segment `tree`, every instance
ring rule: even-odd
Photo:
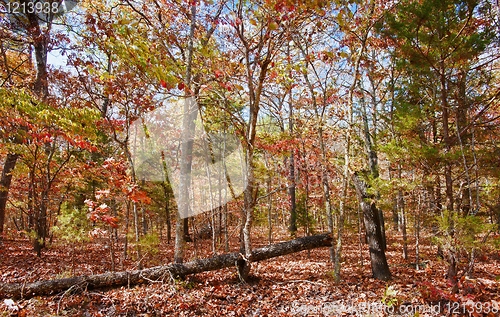
[[[456,158],[460,156],[460,145],[466,138],[466,134],[478,118],[483,114],[479,111],[470,122],[466,123],[467,113],[496,93],[474,84],[475,90],[470,99],[465,97],[464,88],[468,78],[472,84],[472,79],[482,72],[478,65],[484,65],[484,59],[480,57],[485,51],[492,39],[492,33],[488,26],[491,20],[480,18],[485,3],[462,1],[435,1],[429,0],[424,2],[405,1],[398,5],[396,11],[387,15],[385,21],[380,28],[382,33],[390,39],[395,48],[394,55],[399,66],[403,67],[406,78],[405,89],[406,93],[401,92],[398,99],[401,111],[413,111],[419,120],[427,113],[432,118],[430,123],[433,128],[434,142],[430,147],[435,152],[440,153],[435,157],[441,169],[436,173],[444,178],[446,203],[444,208],[451,224],[447,233],[451,238],[454,234],[452,216],[456,212],[455,180],[453,174],[458,167]],[[449,265],[448,276],[455,292],[458,286],[457,273],[458,253],[454,245],[446,250],[446,257]],[[426,132],[414,124],[412,127],[422,139]],[[436,124],[438,117],[440,122]]]
[[[12,54],[11,49],[17,49],[26,50],[28,42],[33,45],[35,51],[36,69],[36,76],[31,89],[40,100],[44,100],[48,97],[47,66],[47,57],[49,41],[53,15],[49,14],[46,18],[46,27],[42,29],[42,21],[40,17],[33,12],[21,13],[3,17],[1,25],[2,33],[8,34],[6,40],[7,48],[2,44],[3,65],[7,71],[4,75],[2,86],[7,83],[13,84],[13,80],[21,75],[25,71],[23,65],[27,60],[26,56],[27,52],[21,54],[26,58],[22,61],[12,60],[8,54]],[[8,153],[4,165],[0,182],[0,237],[3,232],[6,205],[12,178],[12,173],[19,157],[19,153]],[[26,5],[35,1],[24,1]],[[10,64],[17,64],[10,69]],[[5,1],[1,1],[0,4],[5,5]]]
[[[338,22],[345,33],[345,41],[349,43],[350,59],[353,69],[352,79],[349,84],[347,101],[347,128],[345,146],[342,191],[339,214],[337,241],[334,273],[336,279],[340,280],[340,265],[344,219],[347,195],[347,187],[351,180],[356,190],[357,198],[362,210],[367,241],[369,246],[372,272],[375,279],[389,280],[391,276],[385,254],[385,232],[382,212],[377,207],[376,202],[377,198],[370,188],[371,182],[379,176],[378,167],[378,160],[373,141],[369,132],[366,113],[363,117],[364,103],[363,96],[359,100],[364,128],[360,134],[363,141],[368,170],[351,172],[350,161],[352,141],[354,137],[354,108],[356,92],[363,93],[358,91],[362,69],[362,62],[368,65],[366,53],[373,27],[385,8],[384,5],[379,5],[373,0],[358,9],[355,16],[348,7],[343,9],[344,14],[339,15]],[[354,25],[346,22],[350,20],[355,21]]]
[[[322,26],[321,21],[315,21],[312,19],[308,23],[309,32],[303,36],[297,31],[294,37],[294,42],[300,51],[305,65],[302,75],[306,84],[307,90],[310,96],[313,108],[314,120],[318,134],[318,139],[320,154],[319,164],[321,171],[321,183],[329,232],[333,232],[334,228],[333,213],[333,204],[331,194],[329,175],[327,145],[325,141],[327,115],[326,110],[335,98],[336,91],[332,88],[333,84],[330,82],[329,75],[335,71],[332,64],[335,60],[331,51],[331,47],[326,48],[324,51],[318,53],[323,55],[326,62],[325,65],[318,66],[316,62],[310,57],[316,54],[313,47],[314,43],[310,41],[314,36],[316,41],[322,41],[327,36],[321,32],[316,31],[318,25]],[[335,250],[333,246],[330,249],[330,262],[335,263]],[[326,66],[326,75],[322,78],[321,66]],[[318,87],[319,93],[317,91],[316,86]]]

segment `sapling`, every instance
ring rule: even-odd
[[[87,213],[75,207],[73,208],[69,208],[67,203],[63,203],[61,207],[61,212],[57,219],[56,225],[51,228],[52,233],[59,238],[67,242],[71,247],[72,274],[75,274],[75,265],[76,249],[90,239],[89,235],[90,229],[90,222],[87,217]]]

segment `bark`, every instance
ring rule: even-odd
[[[0,181],[0,240],[1,242],[3,232],[5,215],[6,207],[8,196],[10,186],[12,178],[12,172],[20,155],[13,153],[9,153],[6,158],[3,169]]]
[[[124,243],[123,252],[123,257],[122,266],[124,262],[128,257],[128,236],[129,228],[130,208],[130,201],[127,201],[126,204],[126,208],[125,227]]]
[[[297,219],[296,198],[295,170],[295,163],[293,149],[290,152],[290,160],[289,169],[290,167],[289,176],[289,183],[290,181],[289,192],[291,205],[290,214],[290,225],[289,230],[291,234],[292,238],[295,238],[297,227],[296,223]],[[290,100],[289,107],[289,129],[290,137],[294,136],[293,135],[293,106]],[[290,95],[291,97],[291,90]]]
[[[361,179],[358,174],[354,174],[351,178],[356,190],[356,191],[363,215],[366,232],[366,237],[368,241],[371,263],[372,272],[375,279],[386,281],[391,279],[391,275],[386,258],[383,245],[383,237],[381,227],[381,219],[379,219],[379,212],[376,206],[375,202],[370,202],[371,198],[367,191],[367,186],[365,181]]]
[[[133,204],[134,223],[135,237],[136,248],[137,256],[137,261],[139,261],[138,265],[139,269],[143,267],[142,266],[141,246],[139,242],[140,238],[139,237],[139,232],[138,225],[139,227],[138,219],[137,202],[134,201]]]
[[[167,226],[167,243],[170,244],[171,240],[171,223],[169,205],[169,197],[170,196],[166,195],[165,206],[165,211]]]
[[[404,205],[404,203],[401,203],[400,207],[401,209],[402,228],[403,242],[403,258],[406,260],[408,260],[408,256],[407,237],[407,232],[406,215]],[[403,201],[402,198],[401,201]]]
[[[147,214],[144,208],[144,207],[141,208],[142,218],[143,235],[146,236],[148,233],[149,228],[148,223],[148,219]]]
[[[403,192],[401,189],[398,192],[398,207],[400,215],[399,219],[401,220],[401,227],[403,238],[403,256],[404,260],[408,260],[407,234],[406,214],[405,211],[405,202]],[[398,165],[398,176],[399,180],[402,180],[402,172],[401,167],[402,166]]]
[[[0,298],[12,297],[17,298],[30,298],[39,295],[48,295],[67,290],[73,287],[78,287],[81,289],[91,289],[107,287],[113,287],[146,283],[153,281],[161,281],[167,279],[171,276],[182,276],[220,269],[237,265],[241,262],[245,262],[240,252],[236,252],[203,259],[188,262],[184,264],[176,263],[170,265],[153,267],[149,269],[120,272],[110,272],[102,274],[86,276],[82,276],[60,279],[40,281],[29,283],[4,283],[0,284]],[[261,261],[276,257],[311,249],[330,246],[332,239],[331,235],[327,233],[297,239],[263,247],[252,251],[252,261]]]
[[[38,15],[30,12],[25,15],[27,16],[30,30],[30,36],[33,41],[33,45],[35,52],[36,67],[37,71],[33,89],[36,95],[45,100],[48,95],[48,84],[47,80],[48,76],[47,65],[47,59],[49,40],[49,34],[51,27],[51,21],[49,21],[46,30],[44,31],[40,28]]]
[[[35,224],[36,232],[36,236],[33,242],[34,249],[39,257],[41,256],[42,249],[45,247],[48,230],[47,225],[47,211],[48,191],[49,185],[47,185],[47,190],[42,191],[42,196],[40,200],[40,206],[37,207],[36,226]]]
[[[271,172],[271,168],[270,168],[267,154],[264,155],[265,161],[265,165],[268,172],[267,184],[268,202],[268,244],[271,245],[272,243],[272,202],[271,187],[272,177]]]
[[[384,217],[383,210],[377,207],[380,226],[382,237],[382,243],[383,251],[385,252],[387,249],[387,245],[385,227],[385,221]]]
[[[364,264],[362,263],[364,262],[363,257],[362,247],[363,243],[362,230],[363,225],[361,219],[361,209],[359,203],[358,206],[358,224],[359,240],[359,244],[360,262],[362,268]]]
[[[418,203],[415,218],[415,229],[416,227],[415,236],[415,255],[416,259],[415,261],[416,265],[416,269],[419,270],[420,262],[420,218],[421,198],[421,194],[419,194]]]

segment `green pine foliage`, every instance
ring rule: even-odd
[[[475,250],[480,249],[484,247],[484,235],[494,229],[495,225],[488,223],[483,219],[476,215],[461,215],[458,213],[452,211],[444,210],[440,215],[435,217],[435,222],[439,229],[438,234],[435,239],[440,244],[446,249],[453,249],[459,253],[469,254]],[[494,240],[491,241],[494,245]]]

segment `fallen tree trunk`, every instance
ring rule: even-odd
[[[244,261],[243,256],[239,252],[235,252],[204,259],[197,260],[182,264],[172,264],[164,266],[159,266],[141,270],[128,271],[122,272],[111,272],[95,275],[74,277],[61,279],[47,280],[28,283],[0,283],[0,298],[10,297],[19,298],[30,298],[39,295],[48,295],[67,290],[73,287],[80,287],[85,289],[122,286],[127,285],[131,285],[165,280],[166,277],[174,276],[184,276],[201,272],[221,269],[232,266],[236,266],[239,261]],[[253,262],[260,261],[301,251],[322,247],[327,247],[331,246],[332,237],[329,233],[306,237],[267,246],[253,250],[251,260]]]

